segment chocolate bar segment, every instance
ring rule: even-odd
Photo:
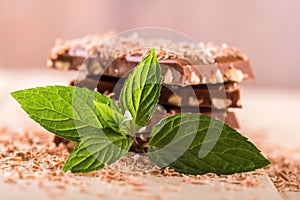
[[[68,45],[61,42],[55,45],[52,49],[49,55],[48,66],[53,68],[64,69],[86,70],[89,75],[102,75],[119,78],[124,77],[135,68],[138,63],[146,56],[151,48],[156,48],[158,59],[162,69],[163,83],[167,84],[188,85],[194,85],[210,83],[221,83],[230,81],[239,82],[243,80],[253,79],[254,75],[249,61],[245,55],[235,48],[224,45],[219,46],[209,43],[206,44],[202,43],[198,45],[185,42],[174,42],[169,40],[155,39],[144,39],[136,35],[126,37],[114,37],[104,41],[100,44],[95,45],[91,44],[87,45],[86,38],[82,43],[78,49],[76,45],[72,45],[72,40],[66,42]],[[81,40],[78,39],[73,42],[79,45]],[[89,48],[91,46],[94,48]]]
[[[237,119],[235,113],[227,110],[217,110],[209,108],[203,108],[195,109],[195,107],[177,107],[164,105],[160,105],[166,110],[166,112],[171,114],[171,115],[183,112],[186,113],[186,112],[191,113],[200,113],[205,116],[210,116],[225,122],[227,124],[234,128],[238,128],[240,127]]]
[[[211,88],[209,89],[203,89],[196,86],[192,87],[185,87],[170,85],[163,85],[162,87],[161,94],[159,99],[159,103],[164,105],[168,105],[180,107],[190,106],[191,107],[209,108],[220,109],[218,110],[229,108],[241,108],[240,101],[240,90],[237,88],[231,91],[220,85],[221,90],[216,90]],[[226,84],[227,87],[230,84]]]
[[[161,94],[159,98],[159,103],[163,105],[173,106],[177,107],[184,106],[219,109],[220,110],[228,108],[241,108],[240,99],[240,94],[239,85],[233,82],[229,82],[224,84],[198,85],[188,86],[184,87],[176,85],[162,85]],[[125,79],[116,79],[102,76],[100,80],[95,79],[95,77],[92,77],[74,81],[71,82],[70,85],[74,85],[80,87],[84,87],[92,90],[96,90],[101,93],[114,93],[113,98],[118,99],[121,89],[123,86]]]

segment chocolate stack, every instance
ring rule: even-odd
[[[71,81],[71,85],[88,88],[102,93],[106,95],[109,94],[113,99],[117,100],[121,89],[126,78],[129,74],[136,66],[149,52],[151,48],[155,48],[160,65],[163,78],[163,85],[159,101],[160,107],[158,107],[154,117],[150,124],[154,124],[161,119],[171,114],[182,112],[195,112],[214,117],[224,121],[231,126],[235,128],[239,127],[235,114],[232,110],[235,108],[241,108],[239,83],[244,80],[249,80],[255,78],[249,61],[245,55],[235,48],[225,45],[219,46],[209,43],[205,43],[195,44],[187,42],[174,42],[169,40],[157,39],[148,39],[142,38],[135,34],[125,37],[116,36],[110,38],[109,34],[100,36],[94,35],[74,40],[61,41],[56,42],[55,46],[51,49],[47,65],[52,68],[67,70],[79,70],[82,77]]]

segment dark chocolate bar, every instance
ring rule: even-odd
[[[221,110],[228,108],[241,108],[240,99],[240,94],[239,85],[233,82],[229,82],[224,84],[198,85],[188,86],[184,87],[176,85],[170,85],[164,84],[162,87],[161,94],[159,98],[159,104],[181,107],[179,106],[196,106],[202,108],[212,108]],[[96,90],[101,93],[114,93],[113,98],[118,99],[121,89],[123,86],[125,79],[116,79],[109,77],[103,77],[99,80],[93,77],[85,78],[80,80],[72,81],[69,85],[74,85],[80,87],[84,87],[92,90]]]
[[[163,79],[163,83],[167,84],[186,85],[194,85],[210,83],[221,83],[230,81],[239,82],[243,80],[253,79],[254,75],[249,61],[245,55],[235,48],[225,45],[219,46],[209,43],[206,44],[202,43],[198,45],[185,42],[174,42],[169,40],[155,39],[145,39],[134,35],[127,37],[114,37],[107,40],[103,39],[102,43],[92,37],[89,39],[80,39],[64,41],[56,44],[51,50],[47,64],[49,67],[66,70],[71,69],[86,71],[90,75],[102,75],[119,78],[126,77],[147,54],[151,48],[155,48],[162,71]],[[93,44],[94,39],[97,43]]]

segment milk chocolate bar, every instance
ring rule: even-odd
[[[232,82],[228,82],[224,84],[200,85],[195,85],[188,87],[184,87],[176,85],[162,85],[161,94],[159,98],[159,104],[181,107],[179,106],[196,106],[202,108],[213,108],[221,110],[227,108],[241,108],[240,99],[240,95],[239,84]],[[85,78],[80,80],[72,81],[69,85],[74,85],[79,87],[83,87],[103,93],[114,93],[113,98],[118,99],[121,89],[123,86],[125,79],[115,79],[110,77],[106,77],[102,76],[100,80],[98,80],[92,77]]]
[[[238,82],[245,80],[253,79],[254,75],[249,61],[245,55],[235,48],[225,45],[219,46],[209,43],[204,43],[196,44],[185,42],[175,42],[170,40],[156,39],[145,39],[133,34],[132,36],[124,37],[113,37],[108,40],[104,40],[103,37],[96,39],[94,37],[88,38],[64,41],[57,43],[51,50],[47,64],[49,67],[66,70],[70,69],[86,71],[88,75],[102,75],[119,78],[125,78],[149,52],[150,48],[156,48],[157,57],[162,69],[163,83],[167,84],[186,85],[194,85],[211,83],[213,84],[231,81]],[[94,45],[93,41],[98,41]]]
[[[166,112],[171,114],[175,114],[183,112],[186,113],[186,112],[191,113],[200,113],[205,116],[210,116],[225,122],[227,124],[234,128],[238,128],[240,127],[238,121],[234,112],[228,110],[217,110],[210,108],[203,108],[195,109],[195,107],[178,107],[172,106],[162,105]]]

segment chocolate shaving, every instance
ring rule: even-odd
[[[13,133],[2,129],[1,136],[6,139],[0,141],[0,173],[5,173],[10,175],[2,181],[8,184],[16,184],[19,179],[28,180],[37,179],[39,187],[44,190],[48,190],[43,181],[46,180],[57,182],[55,187],[60,190],[65,190],[70,185],[78,187],[79,191],[85,193],[89,184],[83,177],[92,177],[105,182],[118,182],[118,186],[123,186],[128,185],[132,188],[132,192],[147,194],[147,183],[136,180],[135,176],[176,177],[180,180],[178,184],[208,185],[213,181],[219,181],[230,184],[224,189],[233,190],[241,190],[242,187],[256,187],[260,185],[260,181],[258,177],[264,174],[263,170],[258,170],[254,172],[242,173],[226,176],[220,176],[210,173],[203,175],[188,175],[179,173],[174,170],[169,168],[161,169],[153,164],[145,155],[130,152],[112,165],[106,166],[101,170],[85,174],[73,174],[68,171],[64,173],[61,170],[69,154],[68,147],[62,143],[57,146],[53,143],[53,135],[47,132],[33,131],[29,131],[22,133]],[[300,177],[300,164],[299,160],[290,158],[286,156],[291,154],[278,155],[273,153],[267,154],[268,158],[272,161],[272,165],[265,169],[270,178],[279,192],[290,191],[300,191],[299,187]],[[174,190],[175,193],[178,189],[163,188],[163,190]],[[103,196],[99,192],[99,197]],[[62,191],[59,195],[63,195]]]

